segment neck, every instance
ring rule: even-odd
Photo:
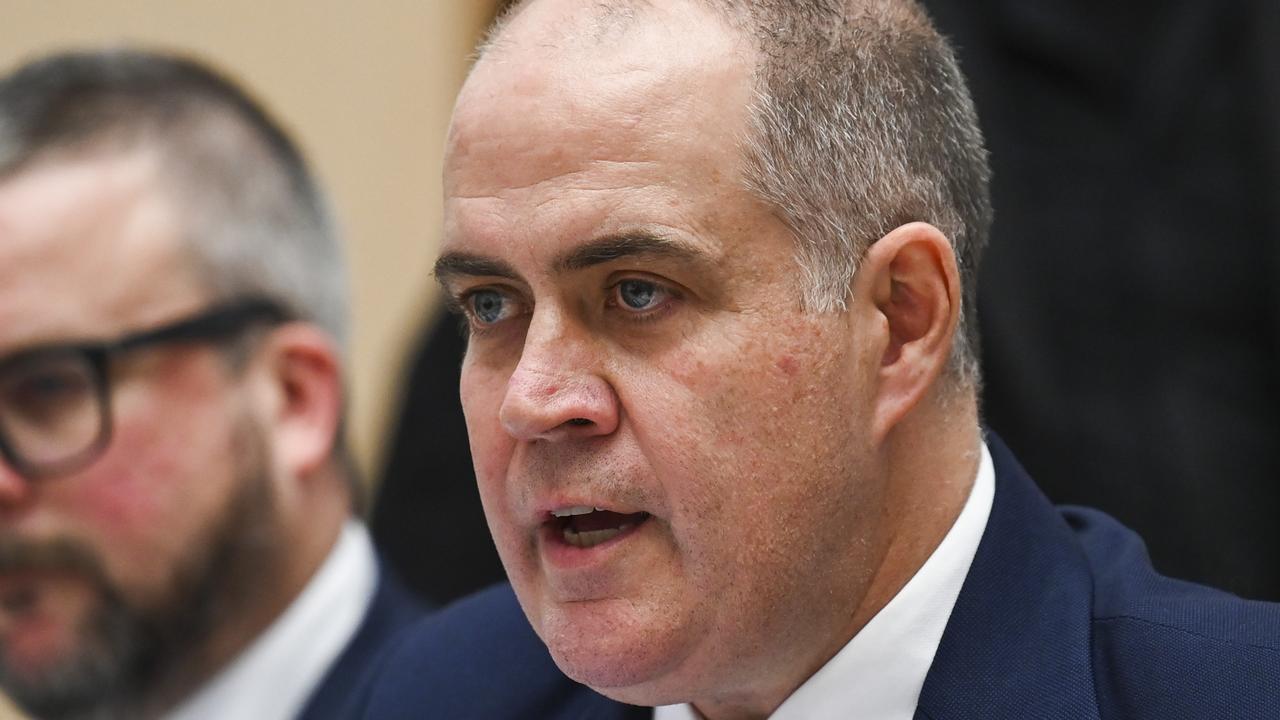
[[[980,461],[980,440],[976,400],[971,393],[946,395],[936,392],[890,432],[877,459],[885,485],[880,531],[875,534],[875,542],[882,548],[879,561],[869,578],[838,631],[801,663],[792,666],[802,668],[765,695],[756,695],[752,703],[698,704],[697,709],[707,720],[736,720],[768,717],[793,693],[844,648],[853,637],[898,594],[935,551],[963,509],[973,485]]]
[[[971,397],[933,398],[893,431],[886,444],[888,479],[886,506],[886,549],[882,560],[857,611],[853,614],[846,642],[886,605],[890,602],[931,556],[956,521],[968,498],[978,471],[981,441],[975,400]]]
[[[179,662],[174,662],[138,715],[144,717],[157,717],[174,708],[229,665],[281,616],[298,597],[334,548],[350,512],[348,501],[341,493],[312,492],[292,500],[292,507],[280,507],[274,527],[261,529],[248,543],[261,555],[250,567],[237,567],[239,577],[229,578],[222,588],[210,588],[210,595],[219,606],[211,609],[212,625],[206,640]],[[329,483],[332,478],[311,478],[303,483]]]

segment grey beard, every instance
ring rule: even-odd
[[[243,458],[239,488],[207,533],[195,540],[173,575],[170,593],[161,602],[146,608],[129,604],[107,576],[101,560],[89,545],[67,538],[35,543],[0,534],[0,573],[27,570],[53,570],[77,574],[94,586],[99,601],[77,633],[80,641],[74,652],[57,665],[35,676],[7,664],[0,637],[0,686],[21,709],[42,720],[106,720],[149,716],[171,704],[213,669],[201,667],[200,656],[211,636],[224,621],[252,603],[264,579],[273,577],[279,554],[273,500],[266,468],[262,436],[244,437],[255,429],[247,423],[247,432],[238,433],[237,450]]]
[[[136,695],[133,689],[144,681],[146,666],[153,664],[146,660],[147,648],[156,648],[156,643],[147,640],[154,633],[136,611],[128,607],[98,573],[92,581],[97,587],[99,599],[98,605],[79,633],[82,642],[74,654],[37,677],[29,677],[19,669],[0,661],[0,685],[18,705],[38,718],[50,720],[72,718],[85,720],[125,716],[131,713],[123,705],[126,698]]]

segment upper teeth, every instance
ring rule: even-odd
[[[588,514],[594,511],[602,511],[603,509],[598,507],[584,506],[575,506],[573,507],[565,508],[552,511],[552,515],[559,518]]]

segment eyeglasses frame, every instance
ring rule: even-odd
[[[249,297],[216,304],[200,312],[161,326],[142,330],[110,341],[53,342],[22,349],[0,358],[0,377],[10,367],[43,354],[78,354],[85,358],[96,383],[97,395],[94,399],[101,414],[97,436],[92,443],[64,460],[53,463],[29,463],[11,444],[0,424],[0,456],[15,471],[26,479],[34,481],[67,475],[86,466],[104,452],[113,435],[114,423],[109,372],[112,363],[119,356],[152,346],[188,342],[214,342],[231,340],[254,325],[277,325],[294,319],[281,303],[267,298]]]

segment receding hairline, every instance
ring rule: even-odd
[[[594,31],[590,34],[600,42],[608,40],[608,29],[622,31],[642,17],[641,12],[654,10],[653,0],[597,0],[575,12],[575,18],[582,20]],[[538,0],[511,0],[496,15],[475,50],[473,68],[489,54],[501,52],[506,45],[504,41],[505,33],[514,22]],[[736,33],[735,39],[750,39],[740,22],[744,14],[730,9],[734,0],[714,0],[710,1],[690,0],[689,4],[709,10]]]
[[[685,4],[692,4],[709,10],[732,30],[756,48],[761,44],[755,34],[751,22],[757,14],[764,14],[772,21],[785,17],[792,0],[685,0]],[[869,18],[887,19],[889,25],[902,32],[934,32],[933,26],[922,6],[914,0],[833,0],[833,3],[852,6],[846,16],[854,19]],[[504,33],[515,20],[539,0],[508,0],[495,16],[477,46],[473,57],[477,62],[492,50],[501,48]],[[594,11],[588,19],[596,23],[636,20],[638,10],[653,10],[653,0],[594,0],[585,11]]]

